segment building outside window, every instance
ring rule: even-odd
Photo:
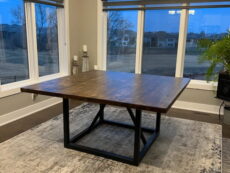
[[[170,9],[170,6],[179,6],[182,4],[168,4],[146,5],[146,7],[150,6],[154,8],[163,7],[168,9],[137,10],[133,11],[127,10],[112,11],[108,8],[107,17],[108,15],[107,54],[106,60],[107,62],[107,70],[118,71],[135,72],[147,74],[184,77],[188,77],[197,80],[206,80],[205,74],[209,66],[209,62],[201,62],[201,56],[207,48],[200,48],[199,43],[203,40],[207,40],[216,41],[222,39],[230,29],[230,11],[228,7],[215,8],[211,6],[220,5],[230,5],[227,2],[223,3],[214,2],[216,3],[204,3],[188,4],[191,9]],[[223,66],[218,66],[216,69],[217,72],[222,70]],[[116,20],[112,19],[112,14],[116,14]],[[138,43],[142,40],[143,45],[139,46]],[[201,7],[193,9],[193,5]],[[186,55],[180,54],[184,50]],[[140,51],[140,55],[135,53]],[[143,13],[144,17],[139,16]],[[208,8],[204,7],[209,4]],[[181,38],[179,40],[179,34]]]
[[[68,65],[66,57],[66,37],[64,33],[65,29],[64,4],[61,2],[51,1],[45,0],[36,2],[28,0],[5,0],[0,2],[0,90],[7,91],[25,85],[43,80],[60,77],[68,74]]]
[[[180,14],[176,13],[170,13],[171,10],[149,10],[145,12],[144,41],[143,46],[142,73],[148,74],[161,75],[171,76],[175,76],[176,60],[177,54],[177,50],[179,31]]]
[[[14,82],[19,81],[25,80],[29,78],[29,72],[28,57],[27,48],[26,25],[25,17],[24,0],[6,0],[4,1],[0,1],[0,84],[6,84]]]
[[[188,24],[188,28],[186,48],[185,64],[184,73],[184,77],[188,77],[192,79],[205,80],[205,74],[209,66],[208,62],[201,63],[200,61],[202,53],[205,51],[205,48],[200,48],[199,45],[199,41],[207,39],[208,40],[215,41],[220,39],[224,37],[227,33],[229,29],[230,25],[230,9],[228,8],[215,8],[211,9],[198,9],[194,10],[194,14],[193,15],[189,15]],[[222,66],[218,66],[215,71],[220,71],[222,68]]]
[[[35,5],[36,11],[36,16],[37,40],[38,54],[39,72],[39,76],[43,76],[58,73],[59,71],[59,59],[58,40],[58,36],[57,15],[57,11],[56,7],[41,4],[37,4]]]
[[[107,69],[113,71],[131,72],[135,72],[135,66],[136,48],[137,26],[137,12],[135,11],[124,11],[120,12],[112,11],[113,12],[108,12],[107,39]]]

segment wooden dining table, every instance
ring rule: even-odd
[[[168,111],[189,83],[190,79],[186,78],[180,78],[161,76],[120,72],[91,71],[85,72],[77,76],[75,75],[60,78],[21,88],[21,92],[25,92],[63,98],[63,116],[64,138],[64,147],[96,155],[115,160],[134,165],[139,165],[139,164],[151,146],[160,134],[161,116],[162,113],[167,113]],[[90,134],[94,129],[99,128],[101,124],[105,124],[124,128],[133,129],[134,133],[134,146],[133,157],[125,156],[99,149],[81,145],[76,143],[83,137]],[[69,115],[69,99],[76,99],[86,102],[90,102],[99,104],[99,110],[90,125],[83,131],[71,138],[70,138]],[[112,105],[126,108],[131,118],[132,123],[128,124],[127,123],[108,120],[104,118],[104,109],[107,105]],[[142,111],[149,111],[156,112],[156,123],[153,128],[149,128],[141,126],[142,115]],[[144,133],[149,133],[148,138],[147,139]]]

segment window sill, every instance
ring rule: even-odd
[[[42,77],[41,77],[37,80],[27,80],[13,83],[0,86],[0,98],[2,98],[6,97],[20,93],[21,93],[21,92],[20,88],[25,86],[30,85],[36,84],[40,82],[44,82],[50,80],[59,78],[67,76],[67,74],[63,74],[59,73],[58,74],[50,75]]]
[[[216,91],[217,89],[217,82],[210,82],[199,80],[191,80],[191,81],[187,87],[189,89],[198,89],[203,90]]]

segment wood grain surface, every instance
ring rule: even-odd
[[[81,75],[77,76],[69,76],[25,87],[21,88],[21,92],[26,92],[39,94],[57,97],[66,98],[76,99],[89,102],[99,103],[120,106],[128,107],[137,109],[153,111],[158,112],[165,113],[169,110],[171,106],[179,96],[189,83],[190,79],[186,78],[180,78],[160,76],[119,72],[90,71],[90,72],[81,73]]]

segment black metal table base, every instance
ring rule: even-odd
[[[92,122],[90,126],[72,138],[70,140],[69,118],[69,103],[68,99],[63,99],[63,110],[64,118],[63,116],[64,130],[64,147],[67,148],[76,150],[96,155],[122,162],[138,166],[139,164],[151,146],[158,136],[160,132],[160,126],[161,114],[157,112],[156,123],[156,128],[154,129],[147,128],[143,127],[141,127],[141,121],[142,111],[140,110],[136,110],[136,117],[130,108],[127,108],[127,109],[132,120],[134,125],[118,122],[107,120],[104,119],[104,112],[105,104],[100,104],[100,108],[99,111]],[[135,133],[134,140],[134,147],[133,158],[129,157],[97,149],[77,144],[78,139],[79,140],[86,135],[96,128],[102,124],[104,124],[113,125],[125,128],[134,129]],[[146,141],[146,139],[143,132],[147,132],[151,134]],[[140,144],[141,140],[143,144],[143,146],[144,147],[140,148]]]

